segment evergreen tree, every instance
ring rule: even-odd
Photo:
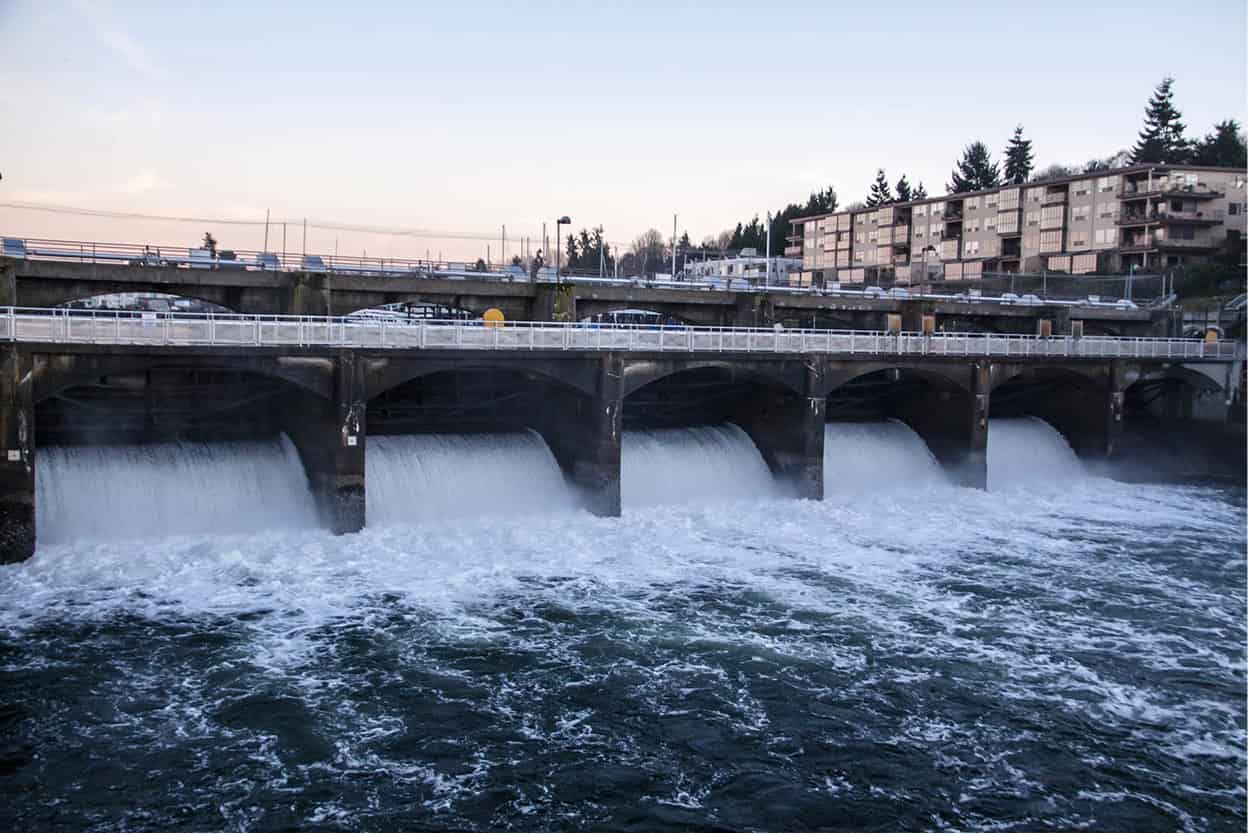
[[[903,174],[896,183],[895,188],[896,198],[898,202],[908,202],[914,199],[914,193],[904,174]]]
[[[976,141],[966,147],[951,176],[951,181],[947,188],[948,194],[954,194],[988,189],[1000,185],[999,166],[992,161],[989,149],[983,142]]]
[[[1157,86],[1146,108],[1144,127],[1139,134],[1139,140],[1132,152],[1132,163],[1153,163],[1170,164],[1186,162],[1190,156],[1191,146],[1188,140],[1184,137],[1185,127],[1181,120],[1181,114],[1172,103],[1174,78],[1167,76]]]
[[[866,201],[867,207],[872,207],[886,205],[894,201],[891,189],[883,169],[878,169],[876,179],[872,186]]]
[[[1005,162],[1004,181],[1008,184],[1020,184],[1025,183],[1033,168],[1033,155],[1031,141],[1023,138],[1023,129],[1022,125],[1017,125],[1005,153]]]
[[[925,187],[921,181],[912,193],[914,200],[919,200],[927,198],[928,194]]]
[[[1192,161],[1194,164],[1225,167],[1232,167],[1241,169],[1248,168],[1248,150],[1239,123],[1232,119],[1214,125],[1214,132],[1209,134],[1195,145]]]
[[[210,232],[205,232],[203,239],[202,248],[208,250],[214,257],[216,253],[218,243],[217,241]]]

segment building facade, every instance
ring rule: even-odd
[[[697,280],[744,279],[751,285],[796,286],[802,274],[803,262],[800,257],[774,256],[770,258],[759,255],[752,249],[746,249],[736,256],[705,260],[687,260],[684,267],[684,278]]]
[[[1241,259],[1248,222],[1247,176],[1244,170],[1178,165],[1140,165],[1076,176],[797,219],[793,221],[785,256],[801,258],[801,283],[860,283],[891,279],[901,284],[933,280],[975,280],[985,272],[1059,272],[1076,274],[1154,271],[1207,259],[1225,251]]]

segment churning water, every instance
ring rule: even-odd
[[[759,475],[757,452],[734,430],[633,435],[624,443],[625,517],[599,519],[561,504],[549,454],[533,437],[370,441],[370,512],[386,521],[338,539],[309,527],[235,534],[232,522],[293,521],[309,506],[288,450],[273,445],[246,455],[225,447],[41,453],[41,549],[29,563],[0,568],[0,779],[0,826],[9,829],[559,828],[950,828],[1245,829],[1245,490],[1127,484],[1085,475],[1042,424],[992,426],[989,477],[1008,486],[989,494],[945,485],[918,439],[899,425],[829,427],[827,501],[777,500]],[[132,535],[135,503],[166,531],[138,541],[104,537],[107,518]],[[525,511],[468,516],[456,510],[480,498]]]

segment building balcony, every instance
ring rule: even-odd
[[[1162,212],[1158,211],[1148,212],[1133,212],[1124,214],[1116,221],[1118,226],[1137,226],[1163,224],[1170,225],[1211,226],[1223,223],[1225,213],[1222,209],[1211,212]]]
[[[1213,189],[1201,182],[1194,185],[1182,184],[1154,184],[1151,188],[1145,183],[1129,183],[1117,191],[1117,197],[1121,200],[1136,200],[1165,197],[1180,196],[1186,199],[1206,200],[1215,199],[1225,196],[1224,192]]]
[[[786,257],[801,257],[803,252],[803,245],[796,245],[794,246],[785,246],[784,253]]]
[[[1041,205],[1049,205],[1066,204],[1068,195],[1064,190],[1059,192],[1046,192],[1041,201]]]

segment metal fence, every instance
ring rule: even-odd
[[[869,331],[646,326],[512,322],[492,326],[481,321],[396,321],[323,317],[77,311],[35,308],[0,308],[0,340],[28,342],[79,343],[155,346],[288,347],[314,346],[414,350],[442,349],[512,351],[550,350],[869,355],[920,355],[978,357],[1156,358],[1194,360],[1231,360],[1241,357],[1237,342],[1194,339],[1116,337],[1047,337],[974,333],[892,333]]]

